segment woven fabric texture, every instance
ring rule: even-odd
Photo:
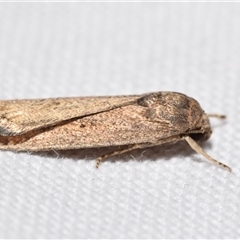
[[[232,174],[215,166],[196,153],[185,142],[170,146],[163,146],[133,151],[104,161],[99,169],[95,169],[95,159],[110,149],[89,149],[61,152],[53,151],[36,154],[24,152],[18,153],[0,150],[0,238],[195,238],[236,238],[240,236],[240,161],[240,141],[238,133],[240,129],[240,33],[239,29],[240,17],[240,3],[52,3],[48,3],[0,3],[0,100],[13,99],[138,94],[156,91],[178,91],[195,98],[206,112],[227,114],[227,121],[212,119],[213,133],[209,141],[201,145],[208,154],[232,167]]]

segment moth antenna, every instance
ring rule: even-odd
[[[184,137],[184,138],[188,143],[192,149],[196,151],[196,152],[200,154],[210,161],[216,165],[217,165],[231,172],[232,170],[231,168],[224,164],[214,159],[205,152],[191,137],[187,136]]]
[[[227,118],[226,117],[226,115],[216,114],[207,114],[208,117],[213,117],[223,119]]]

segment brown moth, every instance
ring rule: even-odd
[[[196,100],[183,94],[174,92],[157,92],[141,95],[97,97],[63,98],[47,99],[25,100],[14,100],[0,101],[0,150],[29,151],[41,151],[58,150],[115,146],[123,146],[122,150],[115,151],[98,158],[96,167],[98,167],[102,159],[127,152],[134,149],[150,147],[167,143],[173,144],[179,141],[183,140],[187,141],[191,148],[215,164],[231,171],[231,168],[217,161],[205,153],[203,149],[196,142],[208,140],[212,132],[209,120],[209,116],[224,118],[222,115],[207,115],[202,109]]]

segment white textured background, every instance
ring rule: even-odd
[[[0,238],[171,238],[236,238],[240,236],[240,141],[239,137],[240,121],[240,3],[41,3],[0,3],[0,99],[63,97],[91,95],[139,94],[147,92],[168,90],[182,92],[196,98],[207,112],[222,113],[228,116],[228,121],[212,120],[214,132],[211,138],[203,147],[211,155],[232,167],[232,173],[223,170],[204,160],[202,156],[196,154],[184,143],[168,147],[155,147],[151,149],[135,151],[103,162],[99,170],[94,169],[95,159],[103,150],[90,149],[60,153],[51,153],[34,154],[6,152],[0,152]]]

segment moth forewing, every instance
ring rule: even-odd
[[[142,148],[170,143],[172,144],[185,139],[194,150],[203,155],[211,161],[203,151],[196,148],[197,144],[193,139],[198,140],[207,140],[211,134],[211,129],[208,117],[204,112],[196,100],[180,93],[170,92],[158,92],[149,94],[128,96],[104,97],[66,98],[49,99],[0,101],[0,149],[5,150],[28,151],[42,151],[87,148],[114,146],[123,146],[122,150],[110,153],[98,158],[97,167],[102,159],[108,157],[130,151],[138,148]],[[227,166],[219,163],[220,166]]]
[[[59,123],[84,117],[113,109],[122,106],[133,104],[140,97],[132,95],[133,96],[99,97],[60,98],[19,100],[12,100],[0,101],[0,136],[11,136],[20,135],[36,129],[45,128],[49,126],[53,126]]]

